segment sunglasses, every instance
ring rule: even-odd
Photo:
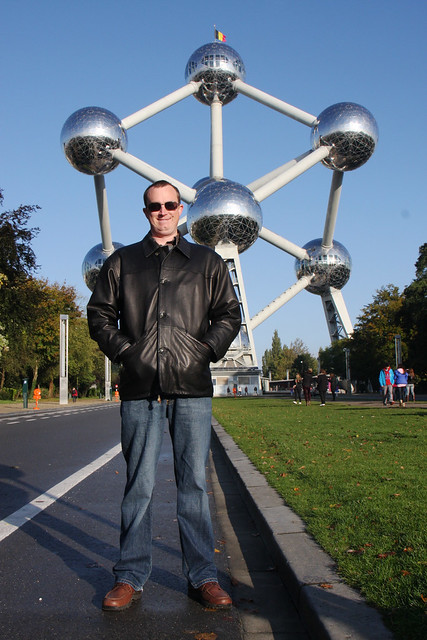
[[[161,210],[162,204],[167,211],[174,211],[179,207],[179,203],[172,201],[167,201],[169,202],[162,203],[156,202],[148,203],[146,207],[149,212],[154,213],[152,212],[157,212]]]

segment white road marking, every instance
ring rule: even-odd
[[[0,522],[0,542],[48,507],[78,484],[107,463],[121,451],[121,444],[117,445],[84,467],[16,511]]]

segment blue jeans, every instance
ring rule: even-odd
[[[127,480],[121,510],[120,558],[113,570],[116,580],[130,584],[135,590],[141,590],[150,575],[152,566],[151,550],[152,538],[152,497],[165,424],[168,419],[174,454],[175,477],[177,488],[177,513],[183,561],[183,572],[189,583],[196,588],[207,582],[218,579],[214,559],[214,542],[207,490],[206,475],[211,435],[211,398],[180,398],[158,402],[154,400],[123,401],[121,405],[122,429],[122,449],[127,465]]]

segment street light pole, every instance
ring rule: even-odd
[[[347,385],[347,391],[350,396],[352,392],[351,387],[351,383],[350,362],[349,364],[350,349],[348,348],[344,348],[343,350],[345,354],[346,375]]]

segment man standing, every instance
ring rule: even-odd
[[[317,386],[320,398],[320,406],[325,406],[326,400],[326,394],[328,386],[328,380],[325,369],[321,369],[319,374],[317,378]]]
[[[206,487],[206,468],[210,446],[212,394],[213,390],[209,365],[222,357],[239,331],[241,319],[240,308],[226,265],[219,255],[207,247],[188,243],[176,230],[183,207],[178,189],[166,181],[158,181],[149,186],[144,194],[144,212],[150,225],[150,231],[140,242],[116,250],[106,261],[100,272],[87,309],[90,334],[110,360],[121,363],[120,386],[123,454],[127,465],[127,479],[121,510],[120,558],[114,567],[115,587],[104,597],[103,610],[116,611],[128,608],[140,596],[151,571],[152,497],[165,420],[168,419],[174,454],[175,476],[177,487],[177,514],[183,559],[183,572],[188,581],[189,595],[206,606],[217,608],[231,607],[231,597],[218,585],[214,556],[214,541]]]
[[[383,403],[385,407],[387,404],[387,398],[389,398],[390,405],[394,404],[393,397],[393,393],[394,373],[390,366],[386,365],[380,372],[379,377],[379,382],[382,388],[383,394]]]

